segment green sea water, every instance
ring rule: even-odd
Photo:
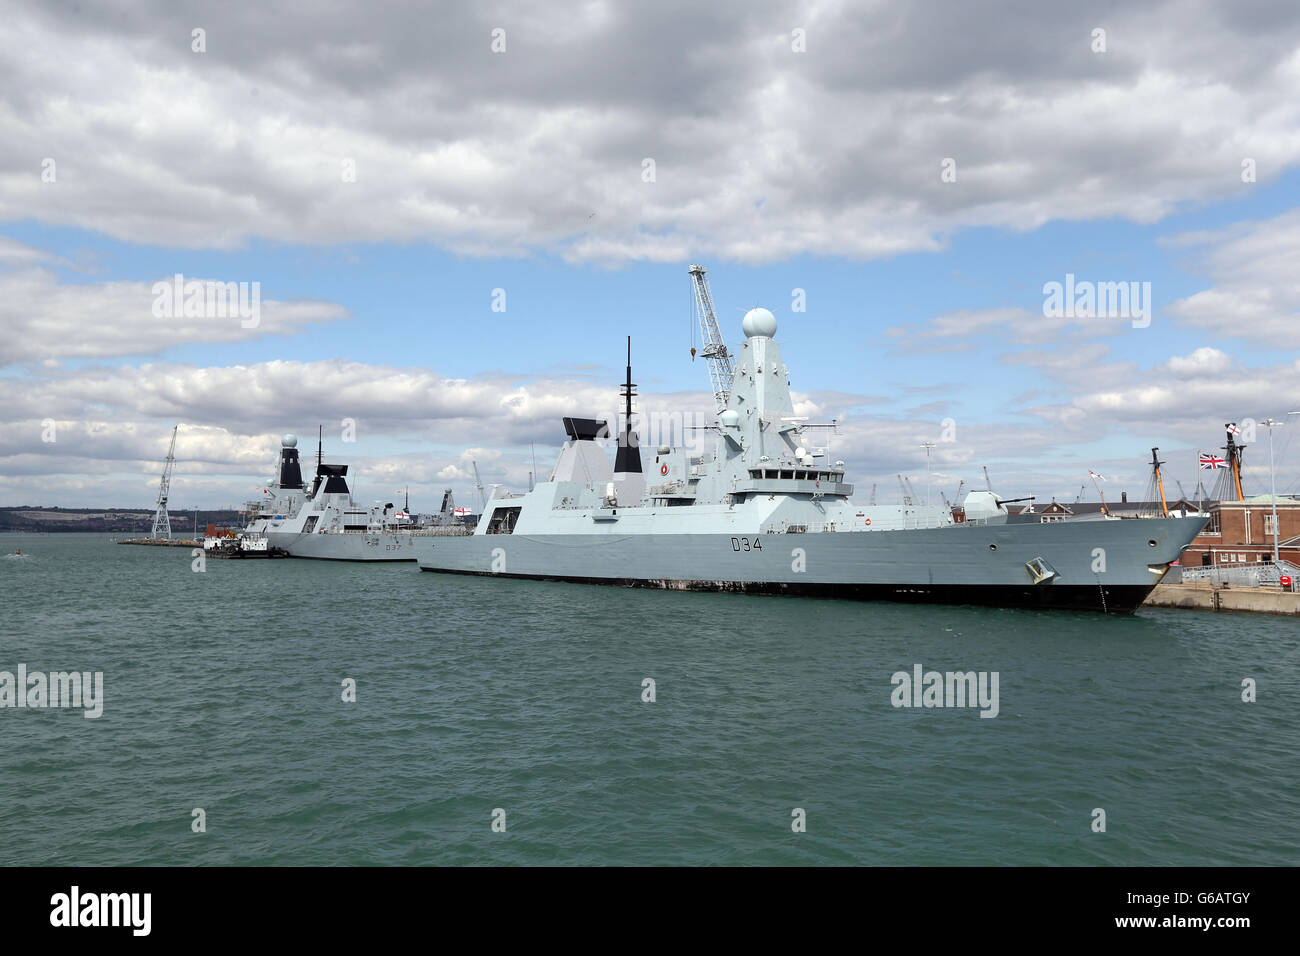
[[[1300,622],[1291,618],[1151,609],[1130,617],[635,590],[423,574],[412,564],[372,566],[291,560],[211,561],[197,574],[188,550],[117,546],[104,535],[3,536],[0,563],[0,671],[103,671],[103,716],[89,720],[76,710],[0,708],[0,864],[297,864],[798,864],[1185,865],[1300,864]],[[895,708],[892,674],[924,670],[998,672],[999,715],[981,719],[978,708]],[[1242,681],[1256,681],[1258,700],[1242,702]],[[193,832],[194,809],[203,808],[207,832]],[[356,702],[342,700],[345,679],[356,681]],[[793,832],[794,809],[803,809],[807,832]],[[1106,832],[1093,832],[1095,809],[1105,810]],[[655,701],[642,701],[644,679],[654,680]],[[505,832],[493,831],[495,809],[504,811]]]

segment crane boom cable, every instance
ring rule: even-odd
[[[719,411],[726,407],[734,382],[734,375],[729,354],[718,324],[711,295],[708,287],[705,267],[693,263],[687,271],[692,277],[694,293],[693,306],[701,332],[702,346],[700,351],[707,361],[716,404]]]

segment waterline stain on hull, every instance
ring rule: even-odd
[[[853,584],[802,582],[717,581],[591,577],[545,574],[528,574],[422,567],[423,571],[491,577],[669,590],[812,597],[864,601],[889,601],[898,603],[964,605],[1025,609],[1094,611],[1115,614],[1131,614],[1141,605],[1154,586],[1122,585],[1057,585],[1046,587],[1024,587],[1008,585],[939,585],[905,586],[882,584]]]

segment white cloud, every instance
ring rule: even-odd
[[[1238,224],[1224,232],[1173,238],[1184,245],[1202,244],[1208,247],[1201,257],[1203,267],[1214,283],[1210,288],[1171,303],[1167,311],[1184,325],[1203,329],[1215,336],[1267,344],[1286,349],[1296,348],[1296,331],[1300,318],[1300,274],[1295,267],[1300,255],[1300,210],[1291,210],[1270,220]]]
[[[175,345],[198,342],[231,342],[299,332],[304,326],[347,318],[346,310],[332,303],[301,301],[287,302],[261,301],[255,328],[250,320],[229,313],[226,317],[156,316],[154,283],[122,281],[76,284],[60,282],[56,274],[38,266],[0,272],[0,368],[16,362],[39,360],[47,365],[59,359],[158,354]],[[37,249],[25,255],[28,262],[42,258]],[[10,242],[10,261],[24,258],[22,252],[14,253]],[[6,246],[0,246],[0,262],[5,258]],[[252,304],[252,284],[247,301]]]
[[[1232,358],[1226,353],[1214,347],[1201,347],[1186,356],[1173,356],[1166,364],[1166,368],[1175,375],[1181,378],[1188,378],[1206,375],[1217,375],[1227,371],[1232,366]]]
[[[791,2],[625,5],[497,2],[439,9],[436,17],[381,7],[360,16],[348,5],[314,4],[277,13],[215,6],[202,11],[209,52],[190,51],[193,14],[160,1],[110,11],[5,5],[0,78],[0,218],[90,228],[121,239],[173,246],[228,247],[258,236],[286,242],[429,241],[469,254],[509,255],[544,250],[578,261],[681,261],[695,255],[762,263],[808,253],[863,258],[942,248],[953,231],[977,225],[1032,229],[1052,219],[1157,220],[1185,200],[1241,195],[1240,161],[1250,155],[1266,183],[1300,160],[1299,15],[1294,8],[1177,0],[1127,5],[1106,15],[1110,52],[1091,53],[1092,13],[1069,6],[880,4],[808,6]],[[791,23],[807,29],[808,52],[791,52]],[[490,52],[490,29],[505,24],[507,52]],[[940,182],[940,162],[956,159],[957,182]],[[56,182],[41,181],[41,159],[57,161]],[[655,182],[641,180],[646,157],[656,160]],[[343,162],[355,160],[356,182],[344,182]]]

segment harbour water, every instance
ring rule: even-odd
[[[197,574],[188,550],[116,547],[107,535],[5,535],[0,562],[0,671],[103,671],[103,716],[87,720],[78,709],[0,708],[0,864],[345,864],[962,864],[1131,865],[1300,864],[1300,627],[1293,618],[1145,608],[1133,617],[651,591],[420,573],[414,564],[363,566],[314,561],[210,562]],[[978,708],[895,708],[891,675],[922,669],[998,673],[998,716],[981,719]],[[806,811],[806,833],[792,832],[793,809]],[[1256,681],[1258,700],[1242,702],[1242,681]],[[203,808],[207,832],[192,832],[194,809]],[[1105,810],[1106,832],[1093,832],[1094,808]],[[341,699],[347,678],[356,681],[356,702]],[[504,810],[505,833],[492,830],[494,809]],[[655,701],[642,701],[644,679],[654,679]]]

